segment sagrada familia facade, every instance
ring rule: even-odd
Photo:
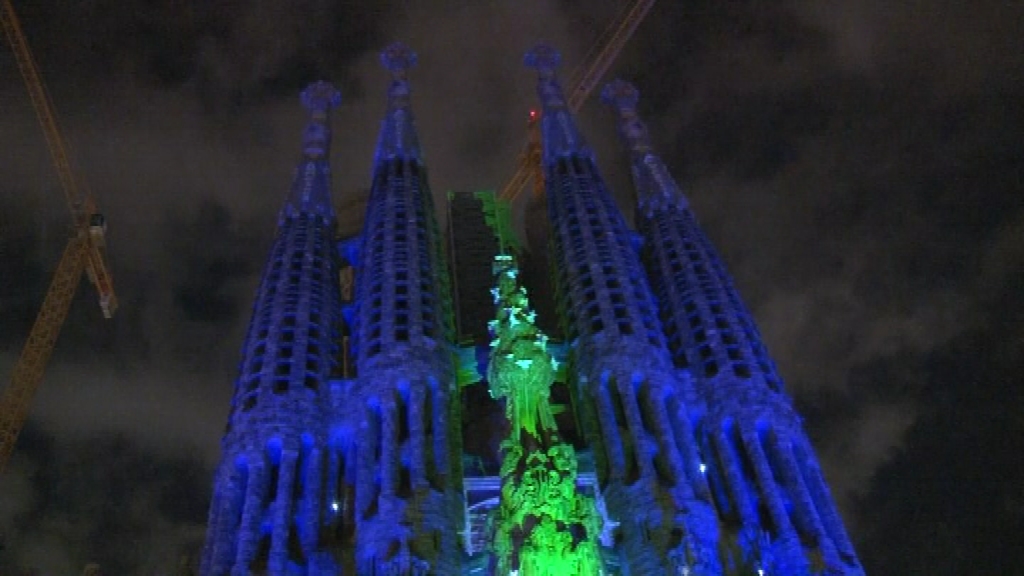
[[[748,310],[637,115],[637,91],[622,80],[608,84],[601,97],[617,112],[620,133],[630,157],[636,199],[635,230],[628,226],[573,119],[556,76],[559,54],[545,45],[529,51],[525,63],[536,70],[554,301],[560,333],[548,340],[527,297],[517,251],[492,194],[476,212],[492,232],[483,243],[446,241],[441,232],[413,117],[407,73],[417,58],[408,48],[394,44],[381,55],[392,75],[361,235],[340,240],[331,199],[329,112],[342,98],[328,83],[313,83],[301,96],[311,118],[303,135],[302,152],[253,307],[216,478],[200,572],[203,576],[292,575],[692,575],[851,576],[864,574],[811,447]],[[463,401],[468,389],[483,386],[505,413],[497,469],[489,473],[465,464],[462,429],[484,411]],[[488,256],[474,271],[492,281],[475,289],[488,298],[489,328],[482,344],[460,342],[454,319],[474,287],[461,285],[449,264],[473,249]],[[556,403],[553,386],[566,391],[568,402]]]

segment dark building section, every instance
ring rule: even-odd
[[[453,276],[453,298],[458,342],[463,345],[486,346],[489,341],[488,322],[493,319],[493,300],[491,294],[493,285],[492,262],[500,249],[498,235],[493,225],[497,200],[493,191],[477,192],[448,192],[448,254]]]

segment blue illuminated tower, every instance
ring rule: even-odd
[[[463,511],[461,504],[461,444],[456,397],[449,282],[431,194],[409,103],[409,87],[405,71],[415,64],[415,54],[398,43],[382,53],[382,62],[392,73],[387,110],[379,136],[357,270],[355,326],[357,377],[343,420],[341,440],[356,447],[355,480],[356,575],[406,575],[457,574],[460,556],[459,539]]]
[[[632,173],[637,196],[637,225],[643,236],[645,264],[660,303],[660,317],[675,365],[694,374],[708,409],[700,424],[708,476],[721,524],[733,535],[750,562],[769,574],[800,575],[807,574],[858,575],[863,573],[821,473],[813,451],[750,314],[742,302],[714,247],[699,227],[685,197],[659,157],[653,152],[645,124],[636,116],[637,91],[627,82],[617,81],[606,86],[602,98],[618,110],[621,134],[631,154]]]
[[[577,406],[597,467],[598,478],[610,514],[620,522],[621,556],[630,574],[678,574],[696,563],[716,571],[717,526],[685,398],[685,375],[674,371],[657,316],[657,305],[634,247],[635,240],[597,170],[594,156],[579,134],[554,73],[560,56],[548,46],[538,46],[526,55],[526,63],[539,72],[538,92],[542,106],[541,128],[545,181],[551,223],[559,305],[570,350],[570,363]]]
[[[340,94],[325,82],[311,85],[301,96],[312,116],[303,137],[303,156],[296,170],[292,189],[279,215],[277,234],[261,280],[244,346],[227,432],[223,440],[223,459],[217,473],[201,570],[202,575],[284,574],[299,571],[311,574],[332,573],[332,560],[317,552],[319,516],[324,507],[320,488],[326,445],[325,409],[329,393],[327,384],[335,366],[337,354],[336,334],[341,318],[334,247],[335,221],[330,195],[328,111],[340,103]]]

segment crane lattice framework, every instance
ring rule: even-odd
[[[653,6],[655,0],[632,0],[619,14],[604,32],[584,58],[583,63],[574,71],[569,80],[566,101],[569,111],[575,114],[587,99]],[[529,181],[536,197],[544,191],[544,182],[541,158],[540,111],[531,109],[528,119],[528,142],[519,157],[516,171],[499,193],[499,198],[509,201],[514,200]]]
[[[15,365],[10,383],[0,397],[0,473],[4,469],[13,451],[14,445],[30,411],[32,401],[43,378],[46,366],[68,312],[83,271],[98,290],[101,309],[105,318],[111,318],[118,306],[105,254],[105,222],[83,180],[75,174],[57,122],[53,105],[10,0],[0,2],[0,21],[19,68],[44,135],[72,216],[73,230],[22,352]]]

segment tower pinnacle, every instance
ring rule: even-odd
[[[621,79],[616,79],[605,86],[601,94],[602,101],[612,106],[617,110],[620,120],[620,131],[631,151],[638,153],[645,153],[651,150],[650,141],[646,127],[637,115],[636,108],[639,98],[639,93],[631,83]]]
[[[627,81],[620,79],[616,79],[607,84],[600,94],[603,101],[616,107],[620,113],[629,112],[635,115],[635,111],[639,98],[639,93],[633,84]]]
[[[561,55],[557,50],[547,44],[541,44],[536,46],[525,55],[524,62],[526,66],[537,70],[539,78],[538,91],[543,106],[547,108],[563,108],[567,106],[561,88],[558,84],[555,73],[561,62]]]
[[[392,72],[392,81],[388,91],[388,110],[381,129],[376,156],[376,163],[398,155],[403,155],[419,160],[420,149],[411,111],[409,107],[409,84],[407,78],[407,71],[417,64],[417,54],[403,43],[397,42],[387,47],[380,55],[382,65]]]
[[[382,65],[391,71],[393,80],[389,90],[389,108],[393,109],[405,108],[409,107],[409,87],[407,77],[407,71],[416,65],[418,59],[416,53],[405,44],[397,42],[387,47],[380,55]]]
[[[386,48],[381,54],[381,61],[383,65],[394,73],[396,77],[404,78],[406,70],[415,66],[418,60],[417,54],[410,48],[406,45],[400,42],[395,42]]]
[[[686,209],[688,201],[658,155],[653,152],[647,127],[638,116],[636,109],[640,94],[632,84],[624,80],[617,79],[605,86],[601,94],[602,101],[616,109],[619,116],[619,133],[630,151],[632,158],[632,168],[637,194],[638,207],[644,214],[649,214],[654,210],[662,208]]]
[[[318,81],[310,84],[302,93],[300,97],[303,105],[316,117],[320,114],[326,114],[331,109],[341,104],[341,94],[331,83],[324,81]]]
[[[303,136],[303,152],[306,157],[314,159],[326,156],[329,150],[330,138],[330,131],[328,123],[329,110],[341,104],[341,93],[331,84],[324,81],[318,81],[309,85],[301,94],[300,98],[302,103],[311,113],[311,117]]]
[[[718,518],[724,534],[737,534],[742,556],[766,574],[807,574],[864,575],[816,464],[810,444],[753,322],[722,263],[688,206],[682,192],[651,145],[647,129],[636,113],[638,94],[634,87],[620,79],[604,87],[602,100],[618,109],[620,134],[629,148],[638,203],[637,226],[643,236],[649,276],[660,301],[662,327],[668,339],[674,363],[692,373],[705,410],[691,425],[702,434],[703,451],[701,467],[718,510],[731,512]],[[705,467],[704,460],[718,464]]]
[[[543,161],[545,166],[550,166],[561,157],[572,154],[593,158],[575,124],[568,107],[561,87],[558,83],[555,71],[561,61],[560,53],[549,45],[539,44],[525,54],[524,63],[527,67],[536,69],[538,73],[538,83],[537,90],[543,109],[541,120],[541,130],[543,143]]]
[[[539,44],[525,54],[524,61],[526,66],[537,69],[542,78],[549,78],[553,76],[555,71],[561,64],[561,56],[559,52],[548,44]]]

